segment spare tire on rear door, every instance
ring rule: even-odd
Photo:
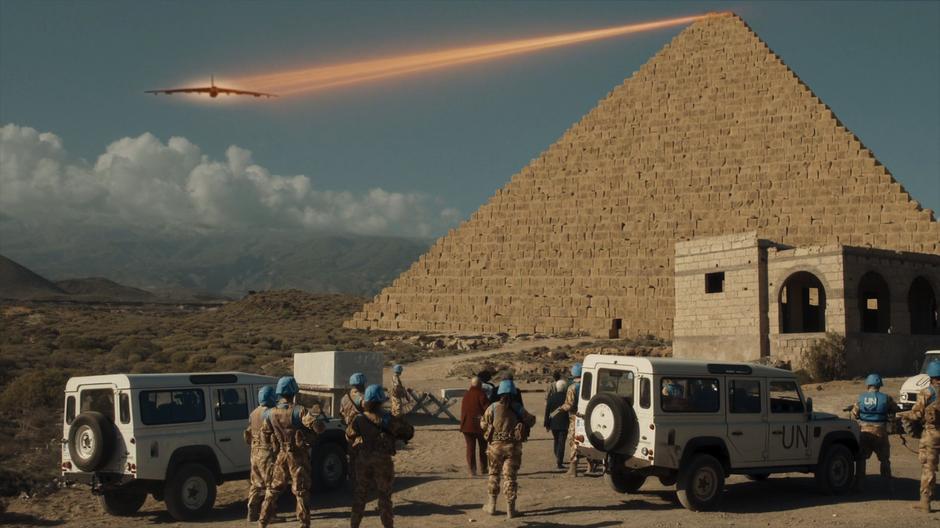
[[[614,452],[626,456],[631,456],[636,448],[639,435],[637,418],[629,402],[618,395],[607,393],[598,393],[589,401],[584,414],[584,425],[587,439],[595,449],[605,452]]]
[[[95,471],[104,466],[114,451],[115,439],[114,427],[110,420],[101,413],[93,411],[86,411],[78,415],[72,423],[69,430],[68,439],[69,453],[72,461],[78,469],[88,472]]]

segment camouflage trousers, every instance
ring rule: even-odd
[[[861,472],[859,478],[864,478],[864,470],[866,462],[875,453],[880,463],[880,473],[882,477],[891,478],[890,449],[890,444],[887,432],[886,426],[882,425],[862,425],[860,433],[860,443],[862,458],[859,468]]]
[[[296,499],[296,513],[302,527],[306,528],[310,526],[310,513],[308,503],[311,480],[311,465],[309,451],[305,449],[295,449],[291,451],[283,450],[278,453],[273,469],[271,478],[266,488],[266,492],[259,521],[261,526],[266,526],[277,509],[277,499],[286,487],[289,478],[292,484],[292,491]]]
[[[577,465],[578,461],[578,455],[575,443],[575,424],[576,420],[574,415],[570,416],[568,431],[568,443],[569,453],[568,460],[570,465],[569,470]]]
[[[516,501],[518,488],[517,477],[522,461],[522,444],[518,442],[504,442],[496,441],[489,444],[487,448],[487,456],[489,464],[488,492],[491,497],[500,494],[500,485],[507,501],[512,502]]]
[[[391,404],[391,414],[394,416],[402,416],[404,413],[404,404],[405,402],[401,399],[393,396],[390,400]]]
[[[381,521],[384,528],[392,528],[394,524],[393,504],[391,498],[395,473],[393,458],[389,455],[360,453],[356,455],[357,461],[355,467],[356,475],[354,483],[352,507],[350,520],[352,528],[359,528],[369,496],[373,491],[377,494],[378,510]]]
[[[922,465],[922,470],[920,486],[920,493],[921,497],[927,497],[928,500],[932,498],[936,484],[936,474],[938,467],[938,457],[940,457],[940,430],[928,429],[924,431],[919,444],[919,460]]]
[[[267,484],[271,479],[274,465],[276,461],[276,456],[272,449],[267,447],[252,447],[250,457],[250,476],[248,498],[248,505],[247,503],[249,517],[256,518],[259,516]]]

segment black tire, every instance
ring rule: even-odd
[[[216,496],[216,479],[211,470],[198,463],[186,463],[179,467],[165,484],[164,499],[168,511],[173,518],[180,521],[187,521],[196,520],[205,516],[213,508]]]
[[[627,470],[619,470],[617,471],[609,471],[605,473],[604,477],[609,486],[615,491],[622,494],[631,493],[637,493],[646,481],[647,477],[635,472]]]
[[[667,476],[659,476],[658,478],[662,486],[672,486],[676,484],[677,480],[677,475],[674,473]]]
[[[330,491],[340,488],[347,479],[348,470],[347,455],[344,446],[335,441],[327,441],[316,446],[312,449],[311,458],[314,488],[319,491]]]
[[[717,508],[723,492],[725,479],[724,470],[720,462],[713,456],[706,454],[693,455],[686,467],[680,469],[676,484],[677,494],[680,503],[687,509],[694,511],[709,511]]]
[[[114,427],[110,420],[101,413],[93,411],[86,411],[78,415],[70,426],[68,436],[68,449],[72,461],[78,469],[88,472],[96,471],[105,465],[114,452],[115,440],[115,434]]]
[[[855,461],[852,453],[849,448],[842,444],[832,444],[826,450],[821,457],[815,472],[816,483],[822,492],[828,495],[839,495],[851,490],[855,480]]]
[[[594,448],[603,452],[616,452],[620,455],[631,456],[635,451],[639,436],[638,422],[634,411],[623,398],[609,393],[598,393],[590,400],[585,411],[584,423],[587,439]]]
[[[758,474],[752,474],[746,475],[747,479],[752,481],[759,482],[766,481],[770,477],[770,473],[760,473]]]
[[[134,486],[127,486],[125,487],[104,491],[99,497],[99,502],[108,514],[116,516],[127,516],[132,515],[138,512],[145,502],[148,494],[146,489]]]

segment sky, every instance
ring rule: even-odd
[[[924,207],[940,210],[940,2],[343,2],[43,2],[0,0],[0,188],[0,215],[43,221],[91,222],[115,219],[142,225],[293,227],[370,234],[436,236],[466,217],[680,31],[676,27],[323,91],[309,96],[219,104],[145,95],[142,91],[207,81],[213,73],[217,82],[265,72],[613,26],[720,10],[735,10],[873,152]]]

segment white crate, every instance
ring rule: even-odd
[[[367,384],[382,383],[382,378],[384,362],[384,354],[377,352],[322,351],[322,352],[295,353],[293,370],[295,378],[300,385],[308,385],[330,389],[347,387],[350,376],[357,371],[366,374]]]

